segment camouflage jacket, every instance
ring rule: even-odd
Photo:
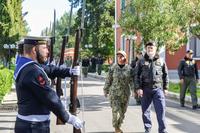
[[[132,68],[128,65],[123,66],[125,67],[119,68],[121,67],[117,64],[114,64],[110,69],[107,76],[104,87],[104,92],[112,96],[119,96],[124,95],[129,96],[130,94],[130,90],[132,90],[134,89],[133,76],[133,72]]]

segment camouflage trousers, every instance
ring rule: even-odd
[[[127,109],[129,98],[130,97],[122,97],[124,98],[118,97],[114,97],[112,98],[111,96],[110,100],[112,111],[112,123],[114,128],[120,128],[122,123],[123,123],[123,121],[125,117],[125,113]]]

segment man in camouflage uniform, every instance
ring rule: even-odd
[[[132,70],[130,66],[126,64],[126,53],[123,51],[118,51],[117,54],[118,63],[113,65],[110,69],[107,77],[106,80],[104,88],[104,94],[106,98],[109,93],[109,95],[110,105],[112,109],[113,120],[112,121],[113,126],[115,129],[115,133],[122,133],[122,131],[120,128],[122,123],[125,116],[125,112],[126,112],[129,100],[130,94],[130,89],[134,90],[133,89],[133,81]]]
[[[186,55],[183,60],[180,61],[178,68],[178,72],[180,80],[181,87],[180,92],[180,101],[181,107],[184,107],[185,100],[185,96],[187,88],[189,87],[190,92],[192,100],[193,109],[196,109],[200,107],[197,104],[197,98],[196,83],[197,83],[199,78],[197,65],[193,59],[192,56],[193,56],[193,52],[192,50],[188,50],[186,53]]]
[[[160,56],[156,54],[156,52],[157,48],[155,42],[147,42],[149,43],[145,44],[145,48],[147,52],[145,53],[144,58],[140,59],[135,69],[135,87],[139,96],[141,96],[141,100],[142,114],[145,131],[145,133],[150,133],[152,125],[151,116],[150,118],[151,103],[153,102],[155,110],[157,117],[159,129],[158,130],[159,133],[167,133],[166,129],[165,114],[165,106],[166,108],[165,101],[165,95],[167,92],[169,80],[168,77],[168,72],[166,64],[163,60],[158,57]]]

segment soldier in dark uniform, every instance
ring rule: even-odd
[[[152,125],[151,119],[150,117],[151,103],[153,102],[155,110],[157,117],[159,127],[158,132],[161,133],[167,133],[166,129],[165,116],[165,95],[167,92],[169,79],[168,78],[168,72],[166,64],[163,60],[159,58],[159,57],[156,53],[157,48],[155,42],[148,42],[145,46],[147,52],[146,53],[143,58],[139,60],[138,64],[135,69],[135,87],[139,96],[141,96],[142,117],[144,123],[145,133],[150,133]]]
[[[93,55],[91,59],[90,58],[91,66],[91,72],[96,72],[96,59]]]
[[[99,53],[98,56],[96,59],[96,64],[97,70],[96,70],[99,76],[100,74],[101,76],[103,62],[103,59]]]
[[[84,77],[87,77],[88,73],[88,68],[90,64],[90,61],[88,57],[86,55],[82,60],[82,70]]]
[[[16,82],[16,89],[18,101],[18,112],[15,125],[15,133],[29,133],[33,132],[38,133],[50,133],[50,127],[49,129],[50,119],[50,110],[64,123],[68,123],[72,124],[75,128],[79,129],[83,127],[83,123],[80,119],[66,111],[60,100],[55,92],[50,86],[50,81],[46,73],[40,64],[44,63],[46,60],[48,55],[47,40],[44,38],[30,37],[24,38],[24,53],[17,64],[16,69],[14,75]],[[72,70],[67,73],[77,75],[76,70]]]
[[[133,69],[134,70],[140,58],[141,59],[143,57],[142,52],[138,52],[135,59],[133,61],[132,59],[131,66]],[[134,89],[134,97],[136,101],[137,106],[138,105],[141,105],[141,98],[142,97],[138,96],[136,89]]]
[[[199,78],[197,65],[192,57],[193,56],[193,52],[192,50],[188,50],[186,53],[186,55],[183,60],[180,61],[178,68],[178,72],[180,80],[181,85],[180,94],[180,101],[181,107],[184,107],[185,101],[185,96],[187,88],[189,87],[190,95],[191,93],[192,103],[193,107],[191,108],[195,109],[199,108],[198,104],[197,103],[197,92],[196,83],[197,83]]]

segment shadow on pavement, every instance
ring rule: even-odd
[[[103,109],[101,108],[108,107],[109,107],[109,103],[108,99],[107,99],[102,95],[84,95],[84,97],[80,97],[79,96],[80,103],[82,100],[82,98],[84,98],[84,105],[85,103],[84,108],[84,110],[87,111],[100,111]]]
[[[168,101],[167,102],[167,107],[170,107],[176,109],[176,111],[180,112],[181,113],[187,113],[189,117],[187,118],[181,118],[181,117],[176,115],[176,112],[170,112],[166,111],[166,117],[171,119],[177,122],[179,124],[170,124],[181,131],[189,133],[195,133],[199,132],[199,122],[198,124],[194,122],[191,120],[190,119],[191,116],[192,118],[199,115],[200,110],[192,110],[191,107],[185,106],[187,107],[180,107],[180,105],[179,104]]]
[[[11,120],[0,120],[0,123],[9,123],[7,122],[11,123],[15,123],[15,120],[9,121]]]
[[[103,86],[105,84],[94,83],[96,82],[92,83],[88,83],[84,82],[82,86],[82,84],[79,80],[78,85],[78,87],[92,87],[97,86],[95,87],[99,86]],[[67,82],[67,88],[70,88],[70,85],[68,81]]]
[[[199,132],[199,124],[193,122],[179,117],[174,114],[167,112],[166,111],[166,116],[171,119],[179,123],[177,124],[172,124],[173,126],[181,131],[183,131],[189,133],[195,133]]]
[[[103,109],[101,108],[110,107],[110,103],[108,99],[109,98],[106,98],[102,95],[84,95],[84,109],[86,111],[100,111]],[[136,105],[134,98],[130,98],[129,106],[138,106],[140,105]],[[79,97],[80,104],[82,104],[81,101],[82,101],[82,97]]]
[[[14,128],[12,128],[0,127],[0,131],[5,130],[14,130]]]
[[[197,114],[199,114],[200,113],[200,109],[194,110],[193,110],[191,106],[193,106],[188,104],[186,105],[184,106],[186,107],[180,107],[180,104],[178,103],[171,102],[167,100],[167,102],[166,106],[172,108],[176,109],[177,111],[182,112],[186,111],[191,112]]]
[[[16,115],[0,115],[0,117],[16,117]],[[8,113],[10,112],[8,111],[7,111]]]

